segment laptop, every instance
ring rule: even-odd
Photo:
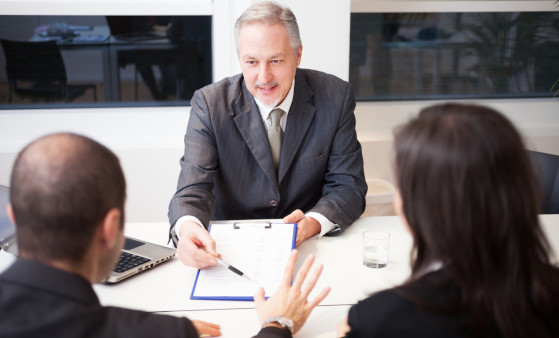
[[[165,33],[153,31],[145,17],[139,16],[106,16],[107,23],[112,36],[118,40],[129,42],[143,41],[166,38]]]
[[[17,250],[16,232],[15,227],[12,223],[8,216],[7,211],[7,206],[9,202],[9,190],[6,186],[0,185],[0,250],[3,250],[17,256],[18,248]]]
[[[118,262],[104,284],[114,284],[139,273],[145,271],[174,257],[176,250],[171,248],[129,237],[125,237],[125,243]],[[16,229],[10,220],[7,214],[7,206],[9,202],[9,188],[0,184],[0,249],[17,256],[18,254],[16,235]]]

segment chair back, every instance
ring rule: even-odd
[[[541,183],[542,183],[542,207],[541,214],[559,214],[559,155],[544,153],[533,151],[527,151],[532,162],[536,175],[538,175]]]
[[[57,82],[65,85],[67,81],[65,68],[62,56],[55,41],[35,42],[12,41],[8,40],[1,40],[6,59],[6,70],[9,81],[27,81],[41,83],[53,83]]]

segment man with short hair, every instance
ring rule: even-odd
[[[91,284],[104,282],[117,261],[124,243],[124,210],[126,183],[118,158],[109,150],[93,140],[74,134],[53,134],[41,138],[26,146],[17,157],[13,168],[10,185],[10,202],[8,213],[16,225],[19,254],[19,259],[0,276],[0,330],[2,337],[115,337],[125,335],[137,337],[153,337],[163,334],[171,337],[197,337],[199,333],[219,335],[219,327],[213,324],[119,308],[101,306]]]
[[[169,206],[170,235],[177,246],[179,258],[186,265],[201,268],[215,265],[215,243],[206,230],[210,220],[261,219],[282,219],[287,223],[297,223],[297,245],[309,238],[337,233],[355,221],[364,212],[367,187],[364,176],[361,145],[356,138],[354,109],[355,101],[350,84],[331,75],[316,71],[298,68],[301,60],[302,48],[297,21],[291,10],[273,2],[258,2],[247,9],[238,19],[235,28],[237,51],[242,73],[202,88],[194,94],[185,139],[185,147],[177,189]]]
[[[117,157],[107,148],[86,137],[67,133],[49,135],[32,142],[21,151],[16,160],[12,172],[8,213],[16,226],[19,251],[19,259],[0,275],[0,336],[5,337],[181,337],[216,336],[221,333],[218,325],[200,321],[191,321],[186,318],[153,314],[141,311],[101,306],[91,284],[103,282],[116,264],[124,243],[124,227],[125,179]],[[258,312],[262,318],[263,328],[256,337],[290,337],[291,333],[269,318],[289,316],[296,330],[301,327],[312,310],[327,294],[327,289],[311,302],[307,302],[308,293],[301,295],[301,289],[312,290],[320,271],[307,278],[304,286],[291,287],[287,282],[270,300],[288,297],[288,301],[265,301],[262,289],[256,294]],[[296,257],[294,253],[286,269],[285,280],[289,281],[293,273]],[[302,282],[309,268],[301,268],[296,278]]]

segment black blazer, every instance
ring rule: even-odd
[[[480,336],[469,332],[469,322],[467,310],[461,309],[460,304],[460,289],[449,277],[445,268],[424,275],[412,283],[377,293],[362,301],[350,308],[348,320],[351,329],[347,337],[403,337],[447,338]],[[494,319],[493,323],[484,333],[486,337],[502,337]],[[555,320],[547,324],[552,337],[559,337],[559,328]]]
[[[90,283],[81,277],[34,261],[19,259],[0,276],[0,336],[4,338],[16,337],[21,338],[53,337],[57,338],[120,337],[148,338],[159,337],[198,337],[196,329],[187,318],[154,314],[135,310],[113,307],[102,307]],[[292,337],[287,330],[271,327],[262,330],[256,337],[262,338],[283,337]]]
[[[365,196],[368,187],[365,181],[361,146],[357,139],[354,114],[355,102],[350,84],[335,77],[321,72],[304,69],[296,69],[294,97],[289,111],[277,175],[274,168],[264,123],[254,99],[246,87],[242,74],[227,78],[198,90],[194,95],[185,140],[185,152],[180,162],[181,168],[177,190],[170,203],[169,220],[172,226],[183,215],[196,216],[205,226],[211,220],[260,218],[265,219],[282,218],[296,209],[318,212],[342,228],[350,224],[361,215],[365,207]]]
[[[460,294],[458,287],[451,282],[443,269],[429,273],[419,279],[412,289],[404,289],[397,288],[378,292],[350,308],[348,319],[351,330],[346,337],[427,337],[431,338],[442,337],[469,337],[467,325],[467,316],[458,311],[432,312],[418,306],[410,298],[425,303],[435,304],[442,307],[446,306],[454,309],[459,300]],[[496,330],[492,337],[500,337]]]

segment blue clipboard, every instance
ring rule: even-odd
[[[295,248],[297,231],[297,223],[291,223],[287,224],[278,222],[258,221],[236,221],[234,222],[215,222],[210,225],[209,231],[216,242],[217,252],[222,255],[222,259],[228,263],[238,268],[254,279],[252,282],[222,267],[214,267],[198,271],[191,291],[190,299],[199,300],[254,301],[253,296],[259,287],[263,287],[267,297],[273,294],[278,286],[291,251]]]

